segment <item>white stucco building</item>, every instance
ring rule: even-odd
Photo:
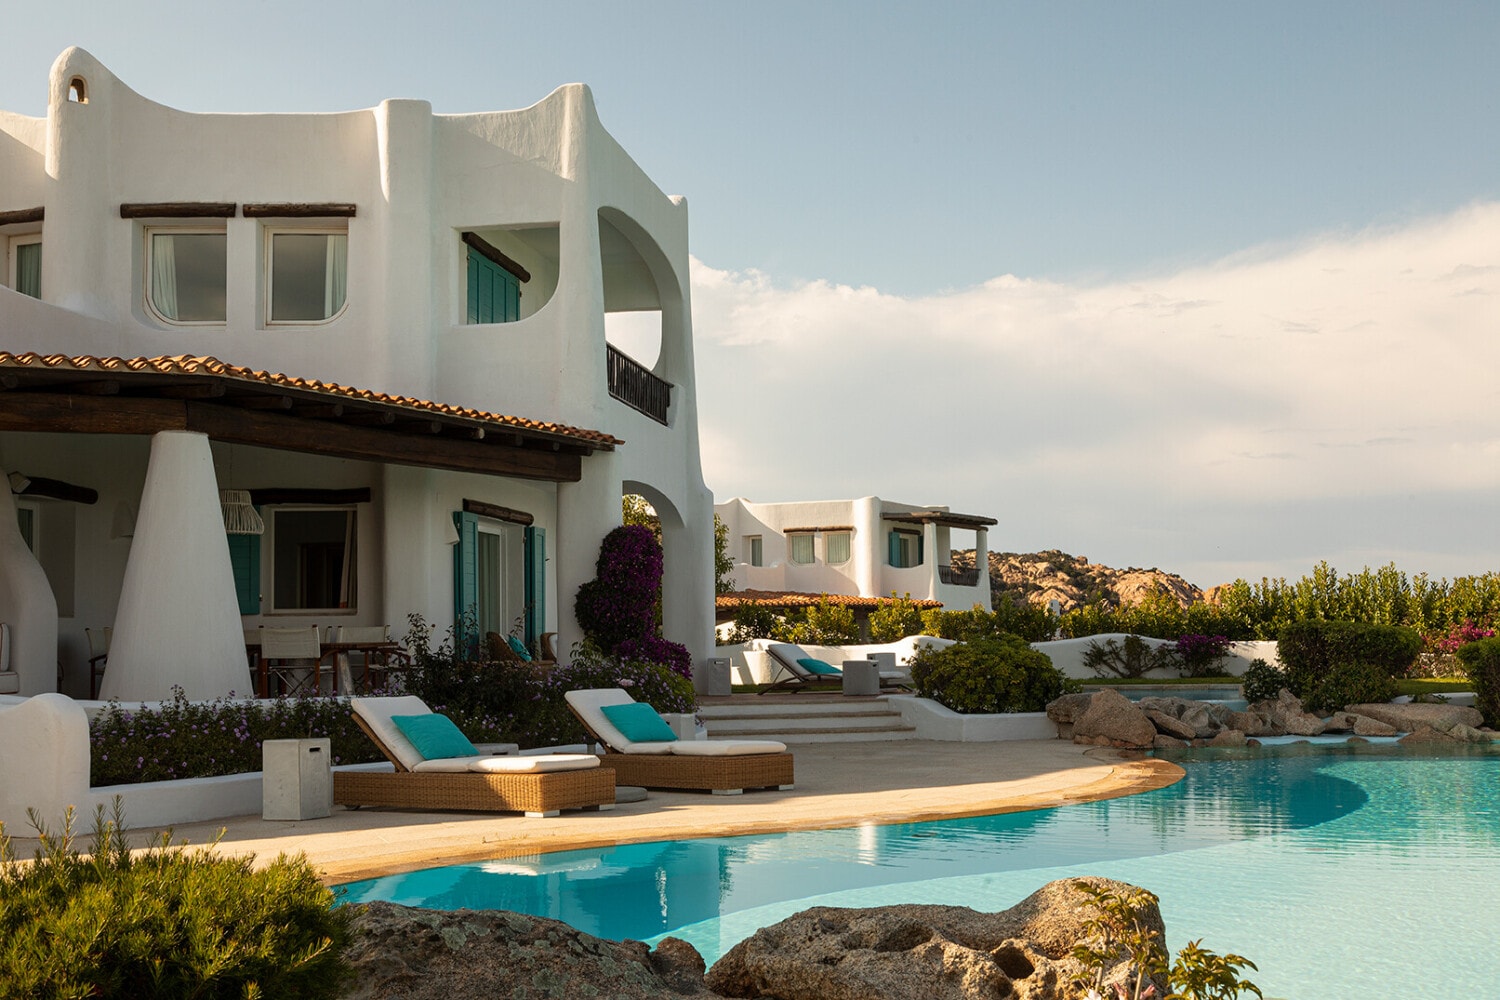
[[[737,590],[861,596],[872,598],[909,595],[918,600],[937,600],[950,609],[967,609],[977,604],[992,610],[988,572],[987,528],[998,522],[992,517],[951,512],[947,507],[906,505],[869,496],[854,500],[763,503],[734,498],[714,507],[728,531],[728,548],[736,563],[732,579]],[[952,550],[972,548],[976,549],[976,570],[959,570],[952,567]]]
[[[460,607],[475,607],[484,629],[558,632],[561,651],[579,636],[571,611],[577,586],[594,576],[601,537],[620,522],[621,493],[644,494],[662,518],[665,555],[664,633],[701,657],[711,653],[713,619],[712,500],[700,472],[689,291],[687,205],[660,191],[601,126],[588,88],[569,84],[522,111],[436,116],[425,101],[397,100],[351,113],[232,115],[182,113],[136,95],[86,52],[73,48],[53,64],[45,118],[0,113],[0,469],[15,475],[0,504],[0,621],[11,625],[13,669],[22,695],[56,690],[83,697],[89,690],[85,628],[114,626],[102,696],[161,698],[177,683],[194,697],[248,690],[243,630],[262,624],[389,625],[400,636],[412,611],[446,627]],[[660,356],[633,360],[606,343],[606,313],[634,311],[660,315]],[[218,490],[249,490],[265,533],[226,535]]]

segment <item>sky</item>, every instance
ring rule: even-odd
[[[347,111],[399,96],[429,100],[438,113],[524,108],[569,81],[590,84],[604,124],[663,190],[690,203],[695,342],[705,478],[717,497],[773,501],[877,496],[997,517],[987,540],[994,551],[1062,550],[1113,566],[1162,567],[1204,587],[1238,578],[1299,577],[1323,559],[1345,573],[1387,564],[1441,578],[1500,570],[1500,504],[1500,176],[1500,4],[1484,3],[953,2],[469,2],[21,3],[1,0],[0,109],[42,115],[49,65],[68,45],[84,46],[138,93],[186,111]]]

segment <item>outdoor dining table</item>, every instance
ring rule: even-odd
[[[381,641],[350,642],[332,641],[320,642],[320,654],[316,662],[320,675],[322,662],[328,661],[332,668],[332,691],[339,694],[339,655],[350,653],[364,653],[366,665],[364,679],[368,688],[374,674],[381,683],[389,671],[402,668],[392,666],[392,661],[405,661],[408,657],[398,641]],[[269,665],[261,655],[261,643],[247,639],[245,645],[248,659],[254,676],[257,698],[271,698]]]

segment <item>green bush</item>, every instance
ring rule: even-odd
[[[881,598],[867,619],[867,629],[871,643],[891,643],[908,636],[922,634],[924,626],[922,610],[912,601],[909,593],[902,599],[893,593],[889,599]]]
[[[265,868],[253,869],[251,857],[225,858],[204,847],[191,852],[171,845],[166,834],[142,854],[132,854],[123,828],[117,799],[113,821],[105,821],[103,807],[97,810],[91,848],[84,855],[75,848],[70,809],[59,834],[49,831],[31,814],[42,843],[32,864],[0,863],[0,978],[5,996],[49,1000],[94,997],[233,1000],[244,998],[320,998],[338,995],[350,972],[340,953],[349,937],[350,910],[334,907],[334,898],[305,858],[281,856]],[[15,860],[10,841],[0,827],[0,862]]]
[[[1278,655],[1287,672],[1287,685],[1297,696],[1305,701],[1334,668],[1340,665],[1354,663],[1372,665],[1390,678],[1404,677],[1422,649],[1422,639],[1414,629],[1388,625],[1375,625],[1356,622],[1307,620],[1292,623],[1283,628],[1278,637]]]
[[[1241,678],[1242,691],[1247,701],[1251,703],[1277,698],[1281,689],[1287,686],[1287,680],[1284,672],[1258,657],[1250,663]]]
[[[1057,622],[1046,609],[1032,605],[1016,605],[1003,599],[994,611],[986,611],[979,603],[967,610],[930,609],[920,612],[920,633],[960,641],[967,641],[983,636],[1018,635],[1030,642],[1045,641],[1053,637]],[[894,641],[889,639],[874,640],[874,630],[872,625],[872,641]]]
[[[742,644],[758,638],[771,638],[780,622],[780,617],[771,606],[759,602],[747,601],[737,605],[734,613],[733,626],[723,644]]]
[[[1472,685],[1476,696],[1476,706],[1483,715],[1486,723],[1493,726],[1500,722],[1500,638],[1487,638],[1461,646],[1455,654]]]
[[[1101,677],[1112,676],[1128,679],[1140,678],[1153,669],[1178,669],[1182,663],[1173,645],[1154,646],[1137,635],[1125,636],[1123,643],[1112,638],[1102,641],[1091,641],[1083,652],[1083,663]]]
[[[816,604],[786,616],[773,631],[773,635],[778,641],[810,645],[837,646],[858,643],[859,631],[851,607],[831,601],[827,594],[822,594]]]
[[[925,647],[918,650],[911,661],[911,674],[920,696],[931,698],[959,713],[997,713],[1042,711],[1050,701],[1079,686],[1052,665],[1050,658],[1034,649],[1020,636],[987,636],[945,647]]]
[[[1341,710],[1347,705],[1359,703],[1377,703],[1390,701],[1396,694],[1396,683],[1385,669],[1376,664],[1364,662],[1335,663],[1302,698],[1305,710],[1322,715]]]

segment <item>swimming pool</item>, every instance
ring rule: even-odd
[[[1246,954],[1261,967],[1252,977],[1268,996],[1308,1000],[1358,1000],[1383,994],[1470,1000],[1494,995],[1500,920],[1490,897],[1500,882],[1500,752],[1488,748],[1422,751],[1395,746],[1291,746],[1270,749],[1230,748],[1179,753],[1188,777],[1175,785],[1142,795],[1058,809],[930,823],[632,845],[442,868],[349,884],[344,890],[347,901],[377,899],[442,908],[504,908],[553,917],[603,937],[655,940],[669,933],[694,943],[710,964],[738,940],[810,905],[871,906],[898,902],[957,903],[991,911],[1010,907],[1050,879],[1097,873],[1140,885],[1158,894],[1173,950],[1199,937],[1209,949]]]

